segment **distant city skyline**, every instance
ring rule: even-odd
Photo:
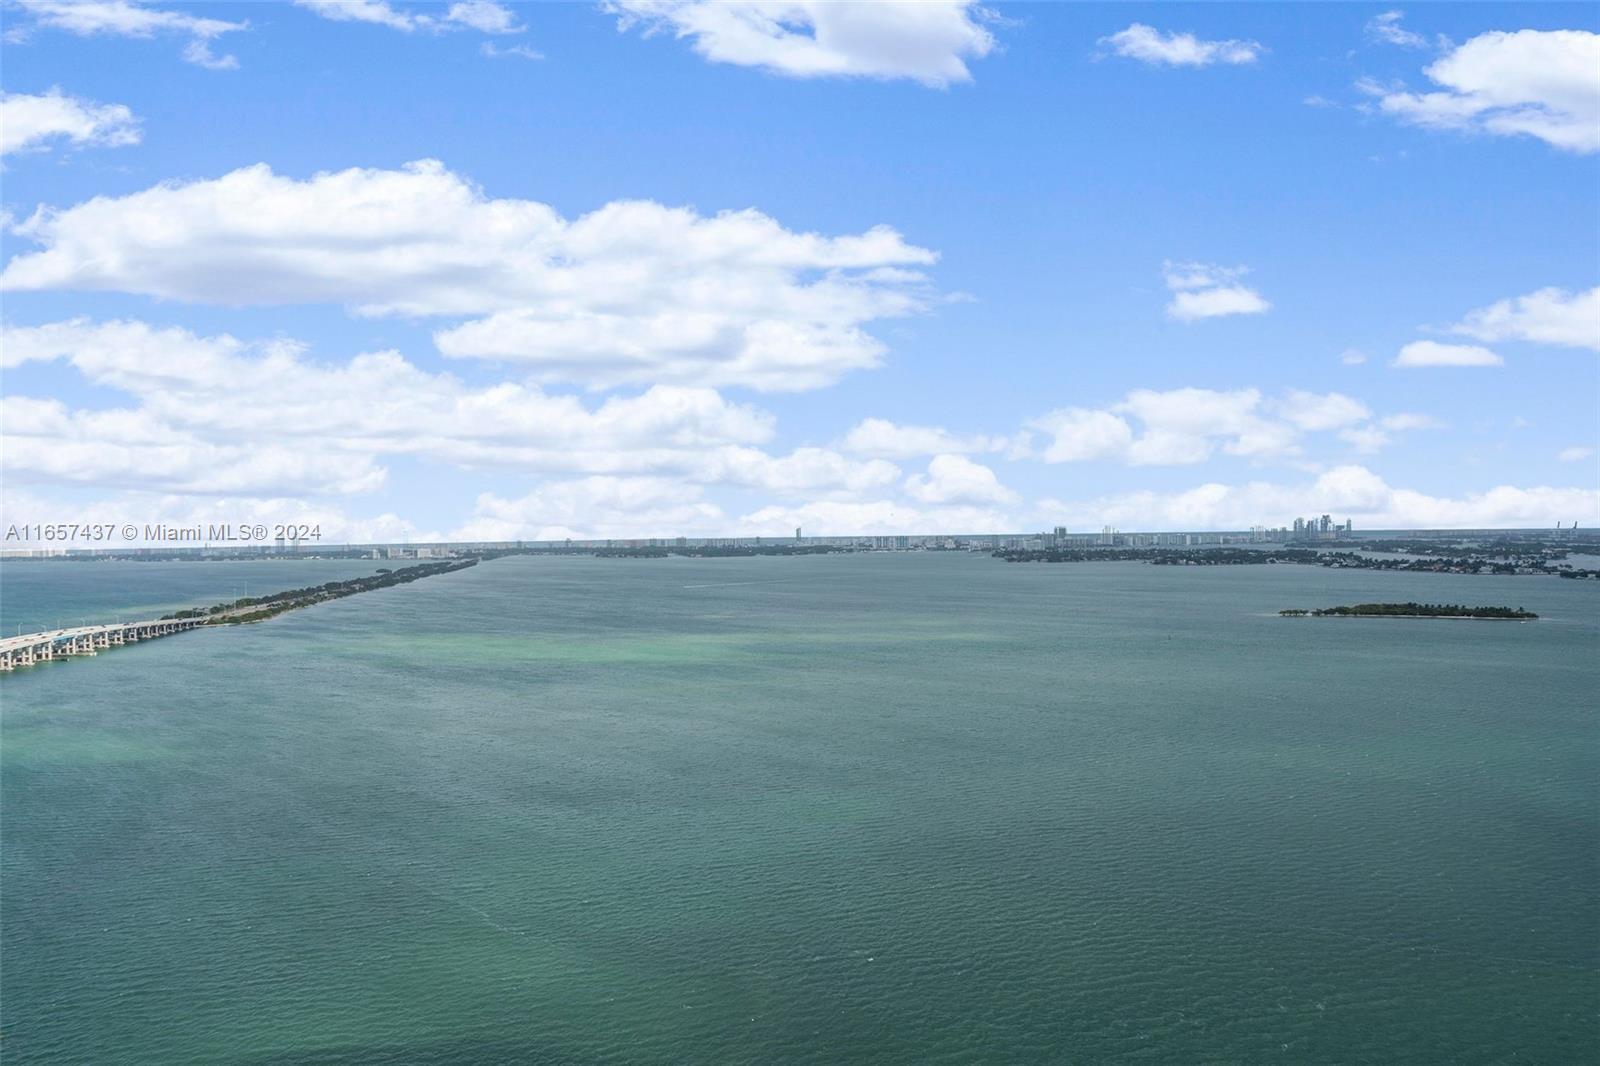
[[[330,543],[423,543],[751,537],[931,535],[929,530],[1243,531],[1328,514],[1364,530],[1600,526],[1600,168],[1600,15],[1592,5],[1245,5],[796,4],[781,21],[745,1],[576,5],[358,3],[208,4],[10,0],[4,54],[3,444],[0,524],[316,524]]]
[[[661,548],[765,548],[834,546],[886,550],[951,549],[969,550],[1034,549],[1061,547],[1207,547],[1246,544],[1304,546],[1352,543],[1364,537],[1376,540],[1511,534],[1535,537],[1542,533],[1584,534],[1600,543],[1600,532],[1567,525],[1548,529],[1525,528],[1353,530],[1353,519],[1321,525],[1320,517],[1313,525],[1297,519],[1296,525],[1223,530],[1123,529],[1107,526],[1097,530],[1075,530],[1063,527],[1040,531],[926,531],[907,534],[833,533],[781,536],[747,535],[698,536],[674,535],[633,537],[482,540],[418,540],[346,542],[317,538],[294,541],[252,541],[231,527],[169,527],[159,534],[142,536],[135,544],[103,544],[94,548],[59,546],[0,549],[0,558],[33,558],[186,555],[206,558],[359,554],[376,559],[444,557],[454,551]]]

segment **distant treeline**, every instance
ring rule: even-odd
[[[1259,548],[1212,548],[1178,549],[1156,547],[1011,549],[992,552],[993,556],[1011,562],[1075,563],[1080,562],[1137,561],[1158,565],[1257,565],[1276,564],[1319,565],[1327,568],[1414,572],[1478,574],[1542,574],[1574,579],[1600,579],[1600,569],[1580,569],[1550,561],[1563,556],[1528,555],[1509,558],[1486,555],[1479,550],[1455,554],[1433,553],[1421,558],[1375,558],[1355,551],[1266,546]]]
[[[1268,551],[1236,548],[1172,549],[1168,548],[1052,548],[1035,550],[1007,549],[992,552],[993,556],[1009,562],[1044,562],[1049,563],[1072,562],[1139,561],[1159,565],[1257,565],[1271,563],[1316,563],[1320,554],[1314,550],[1287,548]]]
[[[1546,560],[1564,559],[1570,552],[1600,553],[1600,540],[1592,532],[1580,535],[1555,538],[1541,535],[1498,536],[1477,540],[1424,539],[1395,538],[1391,539],[1364,539],[1359,542],[1360,549],[1369,551],[1453,557],[1482,556],[1513,558],[1541,557]]]
[[[1290,609],[1279,611],[1280,615],[1288,617],[1322,616],[1349,617],[1426,617],[1447,618],[1536,619],[1538,615],[1520,607],[1474,606],[1406,602],[1402,603],[1371,603],[1315,609]]]
[[[229,624],[260,620],[288,610],[373,590],[407,583],[430,576],[468,568],[477,564],[477,558],[419,564],[395,570],[379,569],[373,576],[330,582],[320,585],[287,590],[257,597],[246,597],[206,608],[184,609],[162,617],[166,620],[206,618],[213,624]],[[252,607],[262,608],[255,611],[248,611]]]

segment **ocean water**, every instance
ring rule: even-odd
[[[1600,584],[1537,578],[1386,574],[1287,566],[1013,565],[975,555],[933,553],[715,560],[507,559],[240,627],[197,632],[13,674],[0,683],[0,1021],[7,1064],[660,1063],[1583,1063],[1600,1056],[1600,724]],[[1520,604],[1545,616],[1535,623],[1275,618],[1276,610],[1375,600]]]
[[[171,561],[160,562],[27,560],[6,562],[0,568],[0,634],[26,633],[69,626],[150,619],[178,609],[198,607],[315,584],[371,575],[379,568],[407,565],[375,560],[285,560]]]

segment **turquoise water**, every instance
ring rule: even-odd
[[[373,574],[378,567],[404,565],[373,560],[251,560],[143,562],[117,561],[7,561],[0,568],[0,633],[32,632],[73,625],[153,618],[180,608],[201,606],[300,587]]]
[[[4,1056],[7,1063],[1425,1063],[1594,1061],[1600,993],[1600,728],[1600,585],[1553,579],[1388,574],[1295,567],[1027,566],[954,553],[713,560],[508,559],[240,627],[191,633],[7,676],[0,691]],[[1523,605],[1546,616],[1536,623],[1275,618],[1276,610],[1376,599]]]

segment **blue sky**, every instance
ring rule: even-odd
[[[318,520],[336,538],[697,535],[1069,528],[1240,528],[1329,511],[1372,528],[1600,522],[1600,243],[1600,40],[1592,5],[1158,5],[635,3],[617,5],[17,3],[4,6],[5,522]]]

